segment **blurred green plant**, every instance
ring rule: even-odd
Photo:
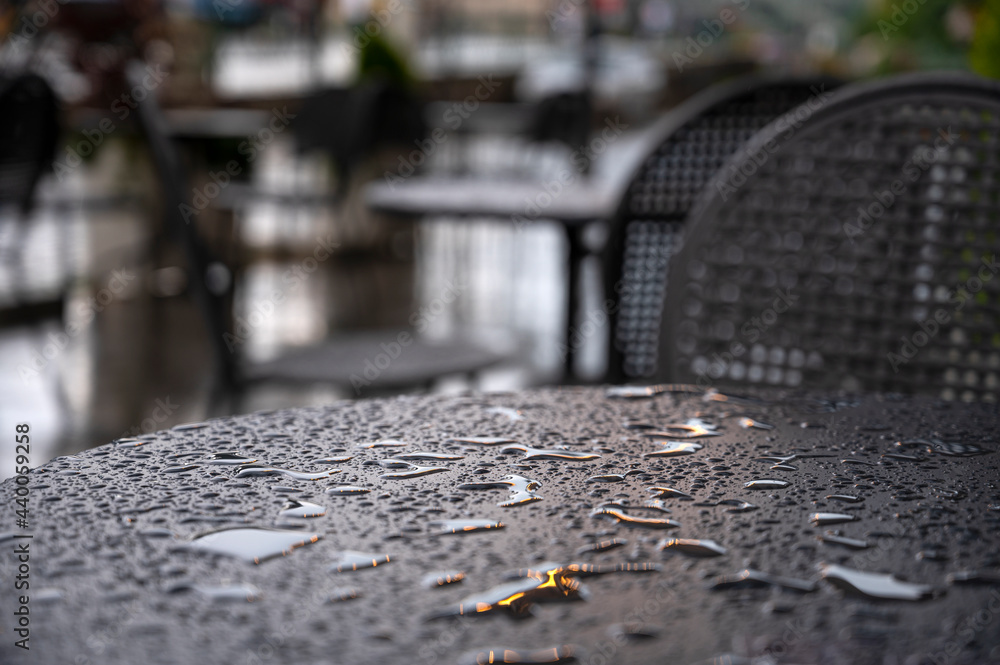
[[[969,69],[969,45],[973,36],[976,9],[982,3],[978,0],[877,0],[869,12],[862,15],[856,25],[856,50],[862,51],[855,61],[872,74],[887,74],[893,72],[920,69]]]
[[[976,13],[975,24],[975,30],[969,52],[969,62],[973,70],[983,76],[1000,79],[1000,0],[983,0]]]
[[[369,36],[367,41],[361,46],[358,61],[358,82],[376,79],[393,84],[403,89],[410,89],[414,85],[415,79],[403,54],[391,43],[380,35]]]

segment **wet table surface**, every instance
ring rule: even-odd
[[[381,399],[220,419],[110,444],[51,462],[27,474],[29,528],[16,528],[16,479],[3,481],[0,514],[0,663],[460,663],[515,662],[651,663],[982,663],[1000,660],[1000,484],[997,407],[888,396],[824,397],[774,392],[739,397],[668,385],[657,390],[551,389],[509,394]],[[28,596],[29,652],[14,646],[21,594]],[[12,592],[20,570],[15,549],[29,543],[28,590]]]

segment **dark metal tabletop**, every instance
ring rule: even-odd
[[[982,663],[1000,660],[1000,475],[996,450],[1000,416],[995,405],[950,403],[918,398],[765,392],[740,397],[683,386],[651,389],[572,388],[458,397],[399,397],[224,418],[124,440],[55,460],[1,484],[0,663],[485,663],[494,662],[671,663]]]

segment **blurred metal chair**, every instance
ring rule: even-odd
[[[316,92],[304,100],[293,125],[297,148],[300,153],[316,150],[322,151],[330,157],[336,170],[338,194],[343,195],[353,168],[376,148],[383,144],[412,146],[414,141],[423,138],[426,129],[422,114],[422,106],[413,95],[395,85],[379,80],[371,80],[348,88],[326,88]]]
[[[1000,223],[1000,84],[958,72],[907,75],[842,88],[827,99],[811,100],[765,127],[717,173],[688,222],[682,251],[672,261],[662,320],[661,358],[656,378],[708,384],[750,384],[826,389],[927,393],[949,399],[996,401],[1000,394]]]
[[[266,381],[305,385],[321,383],[345,388],[358,387],[353,383],[360,377],[374,386],[368,392],[427,386],[440,377],[459,374],[470,375],[502,360],[501,356],[468,342],[433,343],[421,339],[409,331],[378,331],[332,339],[318,345],[294,350],[270,362],[252,364],[244,361],[226,340],[234,336],[231,319],[231,280],[225,279],[225,269],[212,257],[193,224],[189,224],[182,212],[182,205],[189,204],[188,184],[176,150],[168,135],[163,115],[154,93],[137,103],[136,116],[140,131],[148,144],[162,188],[164,223],[185,251],[189,272],[189,283],[206,325],[214,357],[215,401],[240,397],[250,384]],[[145,72],[141,64],[133,63],[126,72],[131,85],[139,85]],[[410,334],[409,344],[400,344],[401,333]],[[390,362],[383,366],[380,359],[384,354]]]
[[[46,81],[38,75],[27,73],[8,77],[0,74],[0,204],[15,204],[22,215],[30,211],[36,186],[42,174],[51,168],[59,135],[58,103],[54,93]]]
[[[750,76],[717,85],[701,92],[665,115],[650,135],[649,144],[654,147],[633,175],[616,212],[602,257],[606,308],[611,330],[606,380],[613,383],[648,379],[661,373],[664,367],[658,356],[663,298],[671,256],[678,250],[688,213],[704,188],[731,155],[737,152],[756,132],[783,113],[818,94],[834,89],[840,83],[833,78],[801,78]]]

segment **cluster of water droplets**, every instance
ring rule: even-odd
[[[597,404],[570,426],[547,417],[560,401],[495,407],[488,399],[459,401],[461,429],[443,417],[395,422],[374,405],[361,412],[384,425],[367,429],[359,417],[330,431],[319,426],[303,429],[292,416],[268,422],[270,433],[250,425],[194,425],[162,436],[122,440],[92,457],[62,460],[47,472],[67,484],[87,475],[102,458],[139,477],[145,464],[156,464],[168,494],[129,491],[124,483],[101,505],[121,526],[120,540],[137,536],[167,578],[163,591],[234,605],[267,606],[281,593],[268,571],[309,570],[329,609],[368,606],[399,593],[412,620],[439,625],[450,617],[511,616],[538,623],[546,605],[566,602],[566,617],[624,596],[640,603],[647,579],[675,585],[692,582],[677,598],[706,604],[720,596],[781,612],[794,611],[801,597],[824,588],[866,601],[917,601],[942,597],[949,589],[998,584],[993,570],[950,569],[956,549],[933,527],[966,508],[970,484],[934,470],[992,453],[990,444],[936,433],[925,438],[892,437],[876,425],[849,436],[827,437],[828,415],[851,405],[823,406],[810,415],[755,399],[679,386],[654,386],[565,395],[571,405]],[[491,631],[488,617],[484,629],[470,629],[457,662],[562,662],[588,653],[584,645],[539,643],[538,636],[504,647],[478,647],[467,643]],[[670,602],[636,622],[616,623],[609,614],[605,629],[631,648],[663,640],[670,632],[659,628],[681,603]],[[913,545],[914,565],[907,575],[891,574],[884,563],[896,549]],[[932,483],[905,483],[907,464],[931,470]],[[204,571],[197,561],[210,560],[222,573],[192,578],[185,568]],[[162,448],[174,436],[202,442],[202,446]],[[997,525],[999,496],[982,507]],[[72,558],[55,559],[58,571],[74,571]],[[440,648],[441,659],[454,661],[451,643]],[[34,482],[42,489],[57,482],[42,474]],[[72,508],[76,497],[67,493],[59,499]],[[45,590],[58,603],[61,589]]]

